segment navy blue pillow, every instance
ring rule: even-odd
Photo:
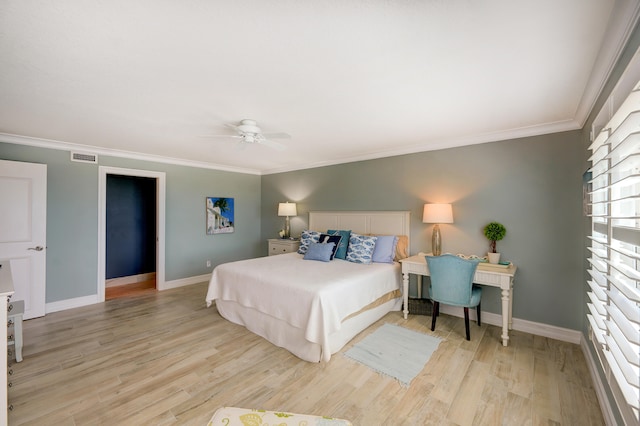
[[[303,260],[315,260],[319,261],[328,262],[331,260],[331,255],[333,251],[335,244],[331,243],[321,244],[323,243],[311,243],[308,247],[306,254],[304,256]]]
[[[336,235],[320,234],[319,239],[319,243],[334,243],[334,246],[332,251],[331,260],[333,260],[336,255],[336,253],[338,250],[342,238],[340,235]]]

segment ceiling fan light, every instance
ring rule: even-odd
[[[252,133],[256,134],[261,132],[261,129],[257,126],[257,122],[253,120],[245,119],[240,122],[240,125],[237,126],[237,128],[240,132],[247,133]]]

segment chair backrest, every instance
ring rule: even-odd
[[[440,256],[426,256],[426,259],[431,279],[430,296],[435,301],[451,305],[464,306],[468,306],[471,300],[472,285],[478,262],[477,260],[467,260],[451,254],[445,254]]]

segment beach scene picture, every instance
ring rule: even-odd
[[[206,197],[206,231],[207,235],[211,235],[225,233],[230,233],[234,232],[234,198],[218,197]]]

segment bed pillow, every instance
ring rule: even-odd
[[[339,259],[346,259],[348,249],[348,245],[350,241],[350,237],[351,231],[349,230],[328,230],[326,234],[335,235],[340,235],[342,238],[340,243],[338,246],[335,257]]]
[[[318,261],[329,262],[331,258],[335,244],[336,243],[319,243],[313,242],[309,244],[306,252],[303,259],[306,260],[314,260]]]
[[[396,252],[396,248],[398,241],[397,236],[377,236],[377,238],[372,256],[372,262],[379,263],[393,263]]]
[[[317,243],[319,240],[320,232],[314,231],[304,230],[301,235],[300,242],[300,246],[298,250],[298,254],[306,254],[308,247],[311,243]]]
[[[343,238],[339,235],[335,235],[321,234],[319,237],[319,243],[333,243],[334,245],[332,252],[331,259],[332,260],[333,260],[338,249],[338,247],[342,239]]]
[[[409,239],[407,235],[402,235],[397,237],[399,238],[397,243],[395,256],[394,260],[399,261],[410,256],[408,255],[409,243]]]
[[[375,236],[367,236],[354,233],[351,233],[348,246],[346,260],[352,262],[357,263],[368,264],[372,263],[372,255],[376,245],[377,237]]]

